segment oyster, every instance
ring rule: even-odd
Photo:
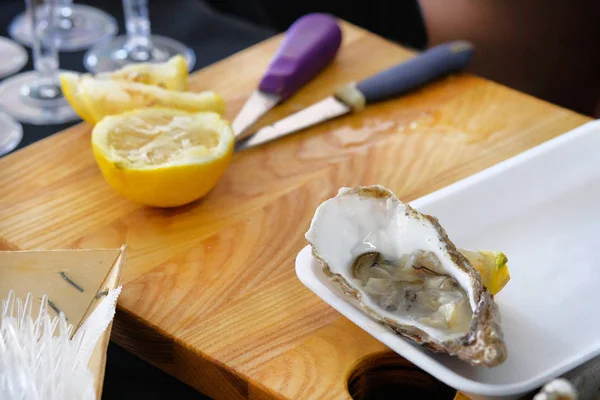
[[[500,314],[491,294],[482,283],[480,275],[451,241],[435,217],[422,214],[402,202],[389,190],[381,186],[342,188],[335,197],[324,202],[317,208],[306,237],[312,247],[313,255],[320,261],[327,276],[339,284],[345,293],[358,299],[363,309],[373,318],[399,334],[434,351],[450,354],[475,365],[496,366],[505,360],[507,352],[500,324]]]

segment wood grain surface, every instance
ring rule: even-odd
[[[208,395],[220,399],[252,398],[337,399],[349,398],[347,379],[361,362],[387,348],[333,310],[300,283],[294,272],[294,258],[306,244],[304,236],[316,207],[343,186],[379,183],[395,191],[402,200],[410,201],[474,173],[587,122],[588,118],[468,74],[449,77],[398,99],[375,105],[356,115],[344,117],[254,149],[237,153],[223,179],[205,199],[181,208],[166,210],[147,208],[132,203],[113,192],[100,175],[90,148],[90,126],[85,123],[36,143],[0,160],[0,246],[24,249],[69,247],[78,248],[117,247],[128,244],[128,258],[123,277],[124,285],[111,338],[139,356]],[[348,24],[343,24],[344,42],[336,62],[285,104],[278,107],[263,122],[268,123],[321,99],[342,83],[362,78],[410,57],[414,53]],[[228,105],[227,117],[233,118],[258,82],[281,38],[276,37],[194,74],[189,85],[193,91],[212,89],[223,95]]]

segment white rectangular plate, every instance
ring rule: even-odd
[[[350,297],[345,295],[323,273],[319,264],[312,256],[308,246],[301,251],[296,260],[296,271],[299,278],[307,287],[346,317],[396,352],[448,385],[477,397],[512,397],[526,393],[582,363],[600,354],[600,121],[594,121],[411,203],[417,210],[437,217],[453,242],[460,248],[503,251],[507,256],[512,280],[495,298],[501,310],[502,324],[509,355],[503,364],[495,368],[474,367],[455,358],[433,353],[395,334],[366,315]]]

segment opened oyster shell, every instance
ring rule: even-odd
[[[342,188],[335,197],[324,202],[317,209],[306,237],[312,247],[313,254],[322,264],[325,274],[340,285],[345,293],[358,299],[364,310],[374,319],[386,325],[399,334],[427,347],[433,351],[448,353],[474,365],[495,366],[503,362],[507,353],[500,324],[500,314],[491,294],[482,283],[480,275],[449,239],[445,231],[434,217],[422,214],[398,200],[392,191],[380,186]]]

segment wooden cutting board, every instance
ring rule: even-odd
[[[395,191],[402,200],[410,201],[474,173],[587,122],[588,118],[471,75],[453,76],[398,99],[369,107],[362,113],[333,121],[263,146],[236,154],[224,178],[208,197],[189,206],[168,210],[146,208],[129,202],[111,190],[96,167],[90,147],[90,126],[84,123],[36,143],[0,160],[0,249],[92,248],[128,246],[128,259],[123,278],[124,286],[113,330],[113,340],[153,364],[212,397],[223,399],[248,398],[349,398],[348,386],[356,397],[389,384],[406,385],[398,375],[402,360],[389,354],[384,346],[334,311],[300,283],[294,272],[295,255],[306,245],[304,234],[317,206],[342,186],[379,183]],[[349,24],[343,24],[344,40],[337,60],[320,76],[263,121],[270,122],[326,96],[342,83],[362,78],[412,56],[412,52]],[[228,103],[227,117],[233,118],[258,82],[281,38],[275,37],[192,75],[191,90],[213,89],[222,94]],[[413,377],[407,381],[424,382],[422,386],[436,391],[434,381]]]

